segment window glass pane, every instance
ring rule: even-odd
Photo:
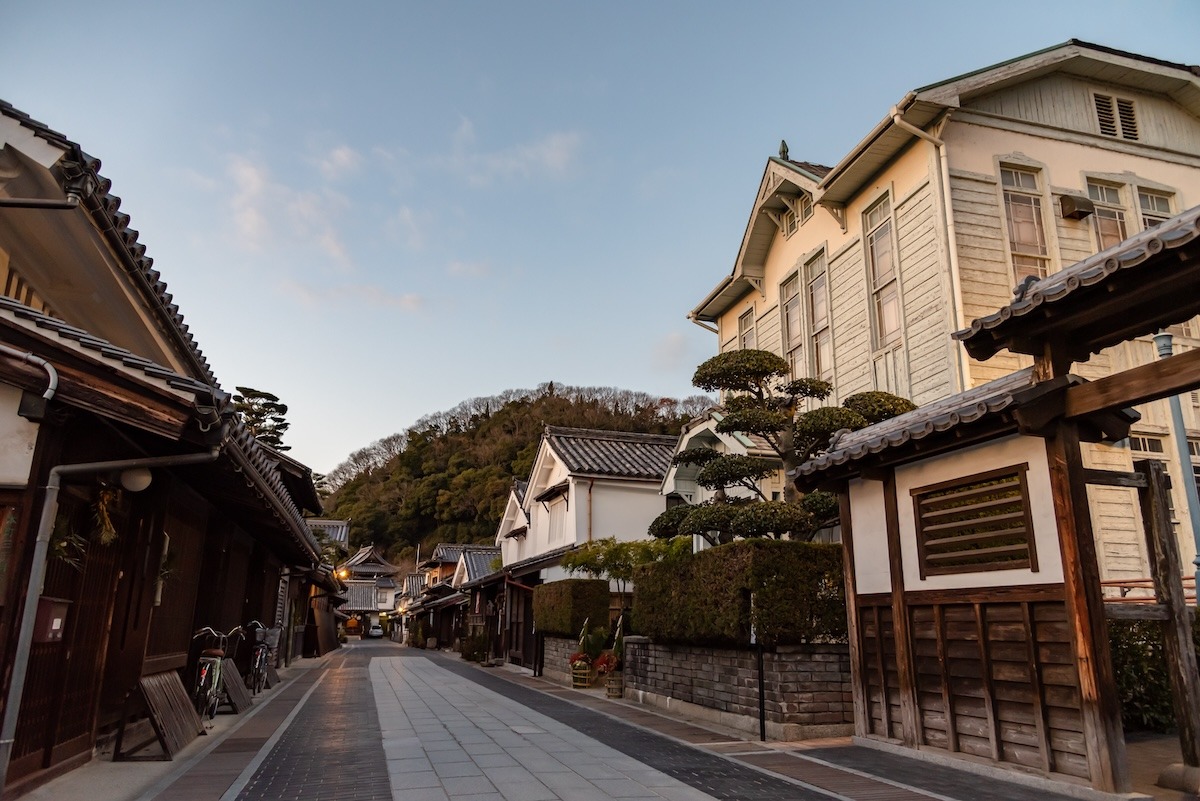
[[[754,325],[753,310],[750,310],[739,317],[739,346],[743,349],[756,349],[756,344]]]
[[[1103,207],[1097,207],[1094,217],[1098,236],[1100,249],[1106,249],[1123,241],[1126,237],[1126,230],[1124,212],[1120,210]]]
[[[890,232],[890,220],[881,225],[869,235],[869,253],[874,284],[876,288],[889,281],[894,279],[894,265]]]
[[[1099,184],[1089,182],[1088,187],[1089,196],[1092,200],[1113,205],[1120,205],[1119,189],[1115,187]]]
[[[898,337],[900,326],[900,318],[899,301],[894,282],[878,293],[876,299],[876,310],[877,314],[879,343],[881,345],[887,344],[893,341]]]

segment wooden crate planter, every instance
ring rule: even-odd
[[[624,687],[623,674],[618,671],[609,674],[606,679],[606,697],[612,699],[618,699],[623,698],[623,691]]]

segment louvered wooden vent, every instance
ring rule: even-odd
[[[1026,476],[1028,465],[1022,464],[912,490],[913,495],[921,576],[1020,568],[1037,569],[1036,550],[1034,546]]]
[[[1123,138],[1127,140],[1138,140],[1138,128],[1135,109],[1133,101],[1095,93],[1094,100],[1100,133],[1106,136]]]

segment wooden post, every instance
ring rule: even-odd
[[[866,692],[866,677],[862,662],[863,649],[860,640],[860,628],[854,555],[854,545],[851,510],[848,487],[844,487],[839,491],[840,511],[839,518],[843,551],[843,566],[848,632],[849,655],[851,672],[851,685],[853,697],[855,735],[862,737],[870,734],[869,703]]]
[[[889,555],[893,625],[900,699],[902,740],[906,746],[914,748],[920,744],[917,696],[912,651],[911,629],[904,589],[904,581],[895,475],[894,470],[888,470],[883,482],[885,513]]]
[[[1176,718],[1184,763],[1193,768],[1200,767],[1200,678],[1197,673],[1197,661],[1193,646],[1189,613],[1182,582],[1182,566],[1167,504],[1169,485],[1164,465],[1156,460],[1142,460],[1135,463],[1135,469],[1146,476],[1148,487],[1138,490],[1151,571],[1158,602],[1166,608],[1168,616],[1163,627],[1167,669],[1173,693]]]
[[[1100,580],[1077,427],[1073,421],[1060,421],[1046,445],[1053,501],[1057,522],[1063,568],[1064,595],[1079,682],[1081,707],[1090,779],[1095,789],[1117,793],[1129,792],[1130,784],[1118,699],[1109,646]]]

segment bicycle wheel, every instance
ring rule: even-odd
[[[265,683],[265,670],[260,666],[255,669],[253,680],[253,690],[255,694],[257,694],[263,691]]]

